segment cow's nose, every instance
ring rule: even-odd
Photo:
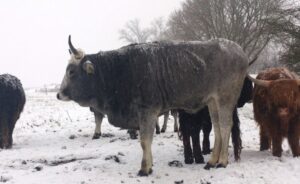
[[[58,100],[60,100],[60,96],[58,92],[56,96]]]

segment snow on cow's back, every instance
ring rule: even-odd
[[[229,49],[234,50],[239,54],[243,53],[244,54],[243,50],[240,45],[233,41],[222,38],[216,38],[218,39],[214,39],[203,41],[197,41],[199,40],[193,41],[158,41],[143,43],[133,43],[126,46],[124,46],[116,50],[119,54],[124,54],[131,50],[150,51],[150,53],[153,53],[153,51],[160,49],[164,47],[176,46],[191,45],[218,45],[223,50],[227,50]],[[242,57],[247,57],[246,55],[242,55]],[[98,54],[105,53],[103,52],[99,52]]]
[[[4,74],[0,75],[0,83],[1,87],[0,89],[2,89],[3,91],[4,87],[6,89],[8,88],[15,91],[23,91],[22,85],[19,79],[12,75],[8,74]]]

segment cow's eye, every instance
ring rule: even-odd
[[[69,77],[74,77],[75,75],[75,71],[73,70],[69,70],[68,73]]]

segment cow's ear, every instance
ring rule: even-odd
[[[94,74],[95,72],[94,64],[90,61],[85,61],[83,64],[83,68],[87,73],[88,74]]]

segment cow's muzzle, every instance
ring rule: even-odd
[[[59,92],[59,94],[58,92],[56,96],[58,100],[65,101],[70,101],[71,100],[67,95],[66,97],[63,93]]]

